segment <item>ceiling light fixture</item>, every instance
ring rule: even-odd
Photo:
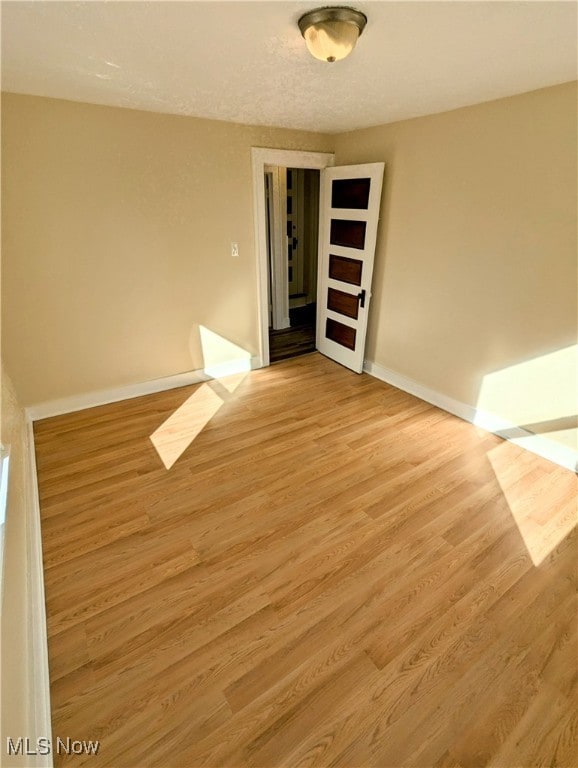
[[[306,13],[299,19],[298,24],[309,51],[317,59],[329,62],[333,62],[344,58],[350,54],[367,23],[367,17],[362,13],[349,7],[328,7],[316,9]]]

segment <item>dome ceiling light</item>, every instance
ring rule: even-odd
[[[327,7],[313,10],[304,14],[298,21],[298,25],[310,53],[317,59],[329,62],[333,62],[344,58],[350,54],[367,23],[367,18],[363,13],[348,7]]]

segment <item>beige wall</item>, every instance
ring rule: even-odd
[[[21,402],[27,404],[139,382],[202,367],[197,323],[256,354],[258,337],[250,146],[264,146],[336,152],[338,164],[386,161],[384,203],[379,232],[366,357],[449,397],[493,412],[516,423],[557,422],[577,411],[570,345],[576,345],[576,99],[576,82],[437,115],[334,136],[246,126],[6,94],[3,101],[3,241],[4,355]],[[241,258],[230,258],[230,241],[239,242]]]
[[[28,708],[28,666],[29,654],[27,630],[28,626],[28,595],[27,572],[29,568],[27,542],[27,507],[29,500],[31,478],[27,473],[27,433],[24,420],[24,413],[18,402],[11,381],[2,369],[1,388],[1,440],[3,445],[9,448],[10,458],[9,487],[6,521],[0,640],[1,688],[0,755],[0,765],[24,765],[30,761],[22,757],[9,757],[6,752],[6,737],[33,736]]]
[[[2,194],[4,357],[23,405],[149,380],[203,367],[196,324],[204,325],[255,355],[259,349],[251,167],[251,146],[330,151],[333,138],[305,132],[263,128],[9,94],[3,94],[3,189]],[[231,258],[231,241],[239,242],[240,258]]]
[[[335,137],[336,164],[385,161],[384,204],[378,239],[366,357],[456,400],[475,406],[487,375],[565,348],[577,343],[577,171],[576,82],[433,116],[348,133]],[[519,424],[527,415],[539,420],[538,400],[548,396],[551,405],[559,395],[559,369],[548,365],[547,381],[538,382],[535,375],[521,366],[501,380],[515,381],[516,389],[508,393],[508,403],[530,395],[529,409],[518,409],[513,419]],[[562,389],[576,391],[576,376],[566,364]],[[510,405],[501,415],[508,418]]]

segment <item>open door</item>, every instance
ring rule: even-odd
[[[384,167],[384,162],[360,165],[328,168],[321,172],[319,248],[319,274],[317,312],[317,349],[326,356],[358,373],[362,372],[369,305],[371,298],[371,286]]]

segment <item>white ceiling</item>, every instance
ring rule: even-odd
[[[149,2],[2,2],[2,85],[4,90],[102,104],[240,122],[332,132],[348,130],[446,110],[573,80],[577,77],[577,4],[573,2],[359,2],[350,4],[368,14],[368,24],[352,56],[330,65],[310,57],[295,23],[302,13],[325,2],[172,2],[168,0]]]

